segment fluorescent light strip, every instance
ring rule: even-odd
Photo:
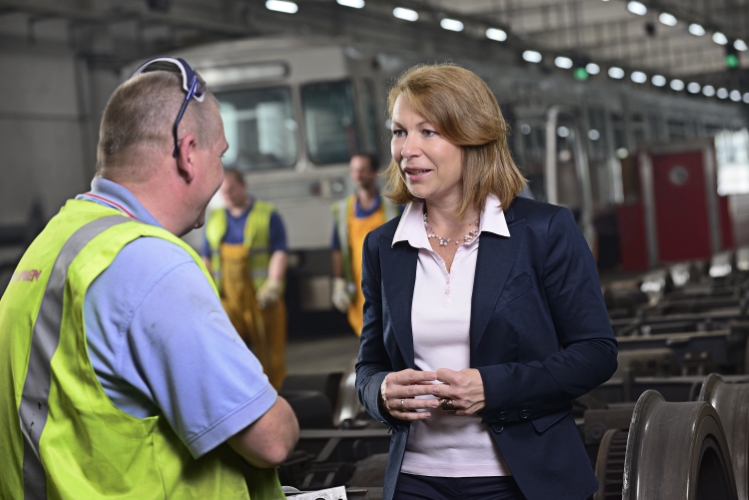
[[[664,76],[660,75],[655,75],[651,78],[651,82],[654,86],[658,87],[662,87],[666,85],[667,81],[667,80]]]
[[[676,26],[677,22],[678,22],[676,18],[676,17],[669,13],[664,12],[659,15],[659,21],[663,24],[671,27]]]
[[[637,1],[630,1],[627,6],[627,9],[632,13],[641,16],[647,14],[647,7],[643,4]]]
[[[705,30],[701,25],[694,23],[695,24],[690,24],[688,28],[689,33],[696,36],[701,36],[705,35],[706,31]]]
[[[634,71],[630,76],[632,81],[639,84],[643,84],[643,83],[647,82],[647,75],[644,73],[640,71]]]
[[[533,63],[540,63],[543,57],[542,54],[537,51],[527,50],[523,52],[522,57],[525,61]]]
[[[727,38],[723,33],[719,32],[715,32],[712,36],[712,40],[717,44],[721,45],[725,45],[729,42]]]
[[[393,14],[396,18],[407,21],[414,22],[418,20],[419,16],[417,12],[413,10],[400,7],[393,8]]]
[[[503,42],[503,41],[507,40],[507,33],[503,30],[496,28],[490,28],[486,30],[486,37],[492,40]]]
[[[294,2],[283,0],[267,0],[265,4],[267,9],[273,11],[286,13],[291,14],[298,12],[298,5]]]
[[[365,5],[365,1],[363,0],[336,0],[338,4],[343,6],[360,9],[364,7]]]
[[[625,74],[625,72],[622,68],[616,67],[612,67],[608,69],[608,76],[614,79],[620,79],[624,78]]]
[[[440,21],[440,25],[443,29],[456,32],[460,32],[464,29],[464,25],[461,21],[449,18],[445,18]]]
[[[571,69],[573,65],[573,63],[572,59],[562,56],[560,56],[555,58],[554,62],[556,66],[562,69]]]
[[[587,72],[591,75],[596,75],[600,73],[600,66],[594,63],[588,63],[585,68]]]

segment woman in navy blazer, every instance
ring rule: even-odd
[[[451,65],[413,67],[400,78],[388,96],[393,132],[391,147],[393,159],[388,169],[391,200],[424,209],[424,229],[431,247],[416,248],[394,236],[410,211],[370,233],[364,243],[363,260],[364,324],[356,375],[360,400],[370,414],[393,429],[383,499],[472,498],[585,499],[599,488],[571,412],[572,400],[607,380],[616,369],[617,346],[603,301],[593,258],[568,209],[515,196],[526,186],[506,147],[507,128],[495,99],[481,79],[470,71]],[[426,258],[442,259],[448,271],[459,248],[477,244],[469,311],[454,311],[465,315],[470,365],[455,370],[416,363],[430,351],[423,340],[423,324],[417,324],[429,311],[420,299],[428,290],[414,290],[418,271],[424,280]],[[405,473],[401,469],[406,451],[423,444],[408,430],[429,420],[472,419],[496,449],[503,477],[451,477],[437,466],[429,473]],[[475,229],[494,196],[499,200],[509,236]],[[455,464],[445,464],[445,470],[455,470]]]

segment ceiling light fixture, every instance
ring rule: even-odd
[[[536,51],[527,50],[522,53],[522,57],[525,61],[533,63],[540,63],[543,57],[542,54]]]
[[[679,79],[673,79],[670,83],[670,87],[675,91],[681,91],[684,89],[685,85],[683,81]]]
[[[573,64],[573,63],[572,59],[562,56],[560,56],[555,58],[554,62],[556,66],[562,69],[568,69],[572,68]]]
[[[638,71],[633,71],[630,77],[632,81],[636,83],[641,84],[647,82],[647,76],[644,72]]]
[[[407,21],[414,22],[418,20],[419,16],[417,12],[411,9],[404,8],[400,7],[393,8],[393,14],[396,18]]]
[[[666,85],[667,81],[667,80],[664,76],[660,75],[655,75],[651,78],[651,82],[654,86],[658,87],[662,87]]]
[[[360,9],[364,7],[365,5],[365,1],[363,0],[336,0],[339,5]]]
[[[292,14],[296,13],[298,10],[298,5],[294,2],[283,0],[269,0],[265,2],[265,5],[268,10],[285,13]]]
[[[688,30],[692,35],[698,36],[702,36],[706,33],[704,28],[701,25],[694,23],[689,25]]]
[[[711,85],[707,85],[702,88],[702,93],[707,97],[711,97],[715,95],[715,88]]]
[[[598,64],[594,63],[591,62],[586,65],[585,68],[588,73],[592,75],[596,75],[600,73],[600,67]]]
[[[614,79],[621,79],[625,76],[625,72],[622,68],[616,67],[612,67],[608,69],[608,76]]]
[[[725,45],[729,42],[727,38],[723,33],[719,32],[715,32],[712,36],[712,40],[717,44],[721,45]]]
[[[496,28],[490,28],[486,30],[486,37],[492,40],[503,42],[503,41],[507,40],[507,34],[504,30]]]
[[[630,1],[627,5],[627,9],[632,13],[641,16],[647,14],[647,7],[643,4],[637,1]]]
[[[460,21],[455,19],[445,18],[440,21],[440,25],[443,29],[456,32],[461,32],[464,28],[464,24]]]
[[[676,17],[669,13],[664,12],[659,15],[659,21],[664,25],[673,27],[677,24],[677,20]]]

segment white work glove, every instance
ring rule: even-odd
[[[333,304],[340,312],[345,313],[347,312],[351,304],[351,300],[347,291],[346,281],[342,278],[334,278],[333,285],[333,291],[331,299]]]
[[[278,280],[269,278],[258,290],[256,294],[256,298],[259,306],[261,309],[265,309],[275,304],[279,299],[282,289],[282,283]]]

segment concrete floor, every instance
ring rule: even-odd
[[[300,374],[323,373],[341,371],[346,371],[357,358],[359,346],[359,338],[352,334],[342,334],[330,337],[306,340],[294,340],[289,342],[286,355],[288,371],[289,374]]]

